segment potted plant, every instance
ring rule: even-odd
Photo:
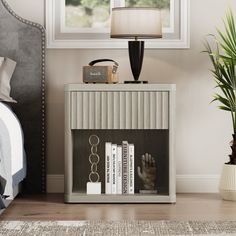
[[[231,148],[232,152],[229,156],[229,162],[224,164],[220,180],[219,188],[222,198],[226,200],[236,200],[236,73],[236,30],[234,17],[233,13],[231,9],[229,9],[226,15],[226,19],[227,20],[223,21],[224,25],[224,31],[217,29],[217,36],[211,35],[213,37],[215,46],[214,49],[210,43],[206,40],[205,47],[207,52],[213,65],[213,69],[211,71],[214,77],[218,91],[214,96],[213,101],[217,101],[220,102],[219,108],[223,110],[231,113],[233,128],[233,139],[231,143]]]

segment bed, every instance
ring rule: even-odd
[[[45,118],[45,66],[44,62],[45,58],[45,31],[42,26],[24,19],[17,15],[10,7],[5,0],[0,0],[0,57],[13,59],[17,64],[11,79],[11,97],[15,99],[18,103],[8,103],[0,102],[0,151],[5,150],[4,162],[4,170],[8,179],[6,186],[6,195],[9,195],[11,200],[18,194],[21,185],[23,193],[44,193],[46,190],[46,177]],[[13,150],[8,152],[8,156],[6,149]],[[17,143],[13,140],[17,138]]]
[[[4,189],[3,196],[7,196],[6,200],[13,200],[19,191],[19,186],[21,182],[25,179],[26,175],[26,158],[24,148],[24,140],[22,128],[20,123],[17,117],[8,105],[7,105],[0,101],[0,175],[4,182]],[[0,207],[4,208],[6,204],[5,203],[4,199],[0,199],[3,203],[3,205],[1,201]]]

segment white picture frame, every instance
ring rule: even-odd
[[[70,31],[66,30],[63,24],[65,18],[64,9],[65,4],[65,0],[46,0],[46,21],[47,43],[47,48],[82,48],[86,49],[91,48],[97,49],[102,48],[112,49],[113,48],[128,48],[127,40],[123,39],[110,39],[108,31],[101,29],[101,32],[88,32],[85,28],[84,32],[80,29],[76,30],[72,28]],[[171,27],[168,29],[162,29],[165,34],[163,39],[157,39],[145,40],[145,48],[190,48],[190,19],[189,14],[190,4],[190,0],[170,0],[172,3],[173,9],[171,9]],[[113,0],[117,2],[121,2],[124,0]],[[173,32],[173,28],[175,28],[175,32]]]

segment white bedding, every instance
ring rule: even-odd
[[[19,121],[15,115],[8,106],[0,102],[0,161],[1,159],[0,166],[0,175],[7,180],[6,188],[4,194],[5,195],[13,196],[13,189],[14,185],[13,180],[13,176],[23,169],[24,165],[24,158],[23,139],[23,135],[21,130],[21,126]]]

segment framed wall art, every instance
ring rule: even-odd
[[[114,7],[156,7],[161,9],[163,28],[163,39],[144,40],[147,48],[189,48],[189,5],[190,0],[46,0],[46,19],[47,41],[47,47],[50,48],[127,48],[127,44],[126,40],[121,39],[110,39],[110,21],[111,9]]]

